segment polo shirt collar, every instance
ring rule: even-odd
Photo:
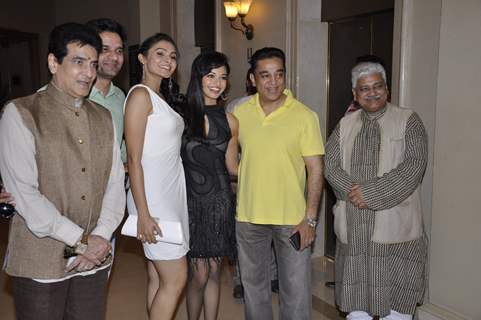
[[[294,98],[291,91],[290,90],[286,88],[283,92],[287,97],[283,104],[278,108],[284,108],[282,107],[288,108],[292,106],[293,105],[292,103],[294,100]],[[253,105],[261,107],[260,105],[259,98],[259,93],[256,93],[253,97],[253,98],[248,100],[248,104],[249,103]]]
[[[294,105],[293,103],[295,99],[294,98],[291,91],[289,89],[285,89],[282,93],[286,95],[286,98],[283,104],[273,112],[267,116],[265,114],[260,104],[259,99],[259,95],[257,92],[255,95],[252,99],[248,100],[250,104],[257,109],[257,111],[262,118],[266,117],[266,119],[271,118],[277,114],[281,113],[285,110],[290,108],[290,107]]]
[[[285,100],[283,105],[280,107],[290,108],[293,104],[294,100],[295,100],[292,93],[289,89],[285,89],[283,93],[287,96],[286,100]]]
[[[91,91],[90,97],[93,97],[97,95],[101,95],[103,98],[103,93],[94,86],[96,85],[93,85]],[[112,81],[110,84],[108,92],[106,96],[105,96],[106,98],[111,96],[115,94],[116,94],[115,88]]]

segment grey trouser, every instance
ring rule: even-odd
[[[275,251],[273,245],[271,247],[271,280],[275,282],[278,278],[277,271],[277,264]],[[242,285],[240,274],[240,271],[239,262],[237,258],[234,269],[233,281],[235,287],[237,285]]]
[[[260,225],[242,222],[236,222],[236,232],[238,247],[238,252],[242,283],[244,287],[245,315],[246,320],[269,320],[273,318],[272,309],[272,296],[270,284],[271,274],[271,243],[273,242],[276,254],[278,269],[279,291],[280,308],[279,312],[280,320],[311,320],[311,265],[310,261],[311,253],[310,247],[302,251],[297,251],[293,248],[288,239],[292,230],[292,226]]]
[[[17,320],[101,320],[105,319],[105,308],[108,273],[107,268],[89,276],[79,276],[63,281],[52,283],[40,283],[28,278],[12,277],[12,281],[13,293]]]

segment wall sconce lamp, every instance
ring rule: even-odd
[[[253,26],[250,24],[246,24],[244,20],[245,17],[248,13],[252,0],[240,0],[236,1],[225,1],[224,4],[226,17],[230,20],[230,27],[241,32],[245,35],[248,40],[251,40],[253,37]],[[236,19],[238,15],[240,17],[241,27],[238,27],[233,24]]]

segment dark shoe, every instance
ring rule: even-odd
[[[239,284],[240,285],[235,285],[234,289],[233,290],[233,297],[236,299],[243,299],[244,295],[244,293],[243,286]]]
[[[329,288],[335,288],[335,282],[333,281],[327,281],[329,282],[325,282],[325,286]]]
[[[275,293],[279,293],[279,282],[276,278],[276,280],[271,280],[271,291]]]

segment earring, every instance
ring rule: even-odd
[[[173,84],[172,78],[169,78],[168,88],[170,92],[171,90],[172,92]]]

